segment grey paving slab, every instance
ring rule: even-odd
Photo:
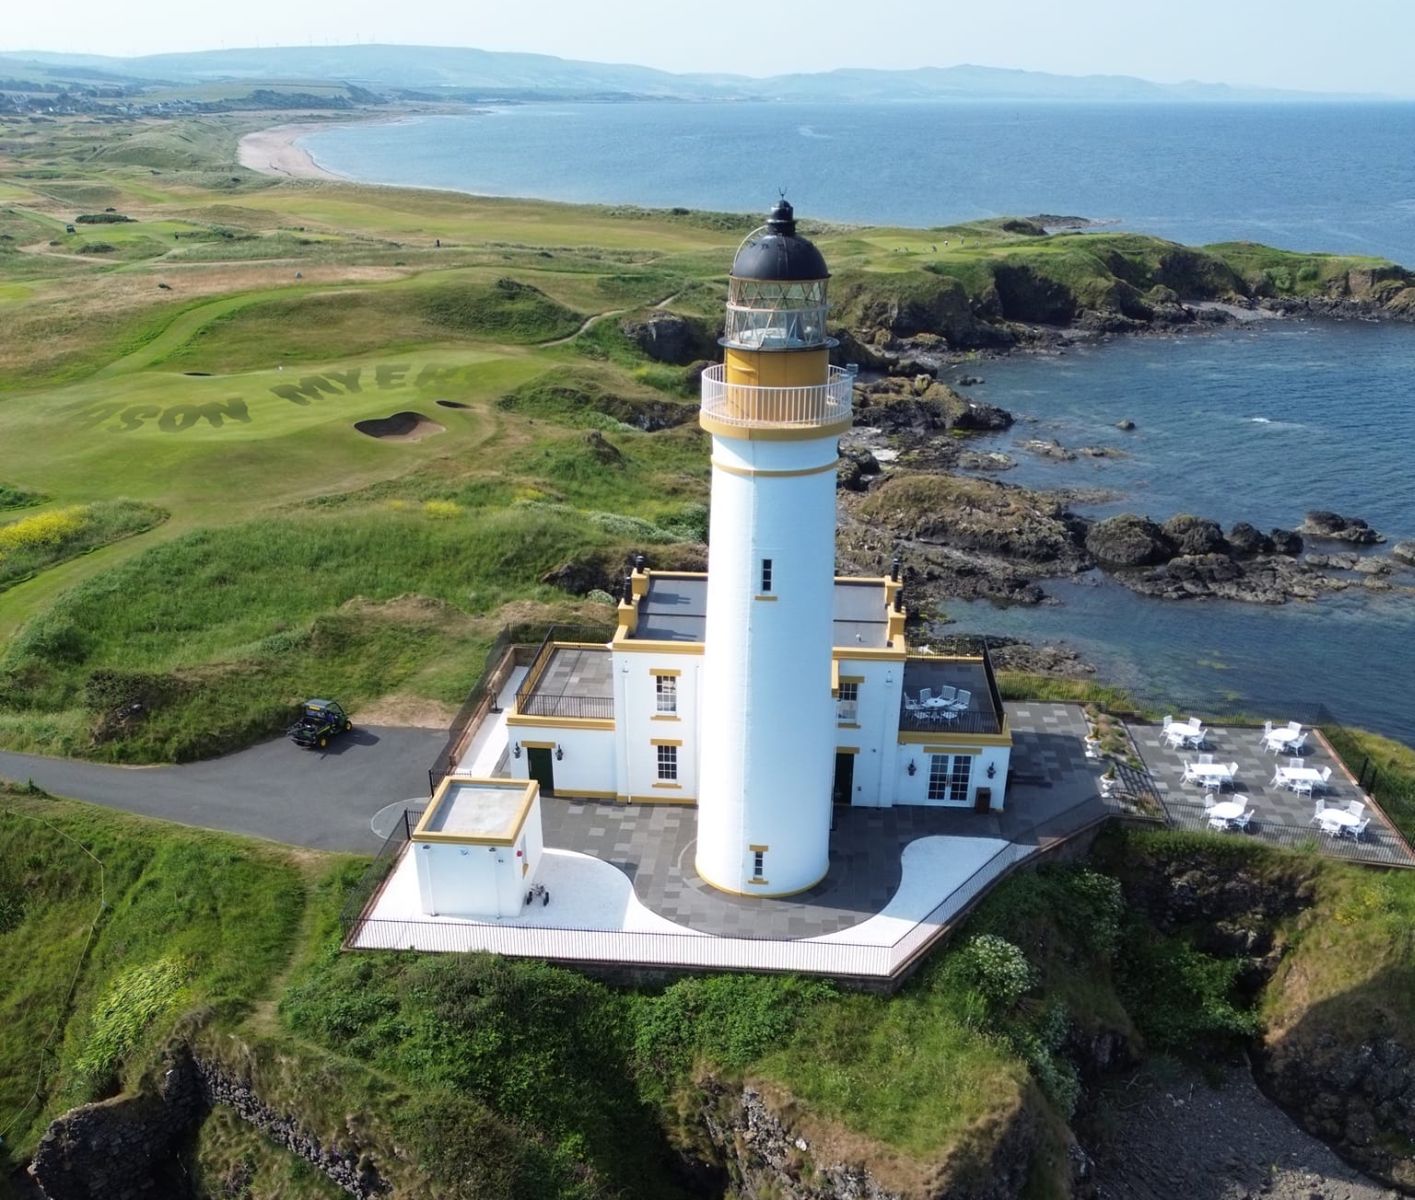
[[[1212,754],[1215,762],[1238,764],[1233,798],[1242,798],[1254,813],[1246,834],[1286,847],[1312,845],[1328,856],[1368,862],[1415,863],[1415,858],[1375,805],[1367,804],[1373,818],[1360,842],[1323,835],[1313,822],[1316,801],[1273,784],[1275,767],[1288,764],[1290,755],[1273,755],[1262,746],[1261,729],[1243,726],[1209,726],[1202,748],[1173,749],[1165,743],[1162,725],[1133,723],[1128,727],[1172,822],[1186,828],[1207,829],[1203,804],[1205,788],[1183,784],[1184,764],[1202,753]],[[1342,763],[1320,736],[1311,733],[1301,757],[1306,767],[1333,769],[1329,784],[1319,793],[1326,804],[1344,807],[1354,800],[1367,800]]]
[[[1085,718],[1078,706],[1033,705],[1027,718],[1013,711],[1014,759],[1027,763],[1027,771],[1010,784],[1004,813],[977,814],[966,810],[920,806],[879,809],[836,807],[828,873],[823,883],[801,895],[784,899],[728,896],[705,883],[693,869],[697,810],[664,806],[624,807],[606,803],[548,799],[542,805],[546,845],[589,853],[615,865],[631,877],[638,899],[660,915],[704,932],[779,939],[814,937],[847,929],[884,908],[900,883],[902,850],[912,841],[929,835],[999,838],[1035,845],[1091,822],[1105,811],[1097,789],[1100,765],[1084,756]],[[606,832],[610,812],[620,819],[612,834]]]
[[[149,816],[315,848],[369,853],[378,848],[382,839],[371,832],[370,819],[380,808],[399,801],[427,802],[427,773],[447,739],[447,731],[368,726],[340,738],[323,751],[302,749],[285,739],[273,740],[218,759],[182,765],[132,768],[0,751],[0,777],[34,783],[50,793]]]

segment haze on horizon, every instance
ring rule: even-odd
[[[533,7],[506,3],[412,0],[393,6],[382,0],[247,0],[239,5],[192,6],[184,0],[136,0],[121,6],[106,0],[72,0],[64,5],[14,5],[0,31],[0,51],[48,51],[126,56],[235,47],[371,42],[540,53],[599,62],[630,63],[672,71],[769,75],[856,67],[892,69],[969,64],[1077,75],[1129,75],[1164,83],[1198,80],[1238,86],[1415,97],[1409,50],[1415,43],[1415,7],[1406,0],[1349,0],[1337,9],[1327,0],[1193,0],[1155,12],[1141,0],[1011,0],[1002,19],[997,5],[951,0],[878,0],[866,7],[840,0],[699,9],[697,20],[684,21],[681,7],[661,0],[538,0]]]

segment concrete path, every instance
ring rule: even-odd
[[[369,828],[372,814],[392,802],[416,799],[419,804],[427,803],[427,771],[446,741],[446,733],[438,730],[361,726],[323,751],[305,751],[284,739],[270,741],[218,759],[174,766],[124,767],[0,751],[0,776],[21,783],[29,780],[50,793],[149,816],[320,849],[371,853],[381,842]]]

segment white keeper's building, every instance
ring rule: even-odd
[[[697,806],[696,871],[725,893],[780,897],[809,889],[827,873],[832,806],[934,805],[997,810],[1003,807],[1012,744],[1007,719],[986,657],[945,657],[910,652],[898,577],[840,577],[835,574],[835,497],[838,438],[851,424],[852,373],[829,364],[826,264],[817,247],[797,233],[792,208],[783,200],[735,255],[729,287],[723,362],[703,374],[700,423],[712,438],[710,570],[704,575],[636,569],[626,580],[615,634],[607,645],[548,640],[531,666],[506,719],[510,773],[538,783],[540,796]]]

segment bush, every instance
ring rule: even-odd
[[[1216,1043],[1222,1049],[1257,1032],[1257,1017],[1238,1007],[1235,1002],[1235,984],[1242,965],[1239,959],[1219,959],[1199,951],[1181,938],[1158,936],[1151,927],[1137,923],[1127,934],[1125,949],[1118,959],[1117,982],[1121,997],[1150,1049],[1197,1056]]]
[[[125,215],[114,212],[106,212],[94,214],[83,214],[76,217],[76,224],[102,224],[133,223],[134,219]]]
[[[1019,947],[1003,938],[992,934],[980,934],[969,939],[955,959],[955,968],[965,980],[982,995],[991,1010],[998,1014],[1010,1011],[1034,984],[1034,975],[1025,955]]]

